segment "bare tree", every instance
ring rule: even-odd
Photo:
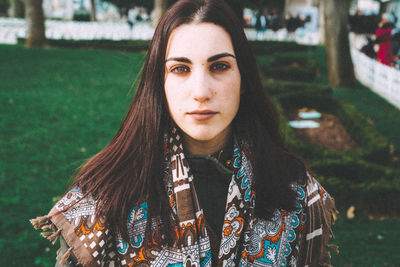
[[[90,14],[91,20],[91,21],[95,21],[97,20],[96,17],[96,9],[95,0],[90,0],[91,6]]]
[[[25,0],[25,17],[27,25],[27,31],[26,46],[41,46],[46,43],[45,30],[44,21],[44,17],[42,3],[43,0]]]
[[[291,0],[285,0],[285,2],[283,12],[283,17],[284,17],[289,13],[288,10],[289,6],[291,2]]]
[[[351,0],[323,0],[324,5],[325,42],[327,61],[327,65],[329,76],[329,83],[333,86],[353,86],[356,82],[350,52],[349,42],[348,17]]]
[[[325,44],[325,14],[324,8],[325,8],[324,4],[324,0],[319,0],[318,3],[319,18],[318,16],[319,27],[320,43],[321,44]]]
[[[10,6],[9,11],[9,16],[11,17],[18,18],[16,17],[20,18],[24,17],[24,6],[22,1],[20,0],[10,0],[9,2]]]
[[[168,0],[154,0],[154,8],[152,18],[152,24],[154,28],[156,27],[162,15],[166,10],[168,6]]]

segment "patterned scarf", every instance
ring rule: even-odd
[[[176,231],[177,242],[172,248],[161,244],[161,236],[157,230],[161,219],[152,219],[152,245],[144,246],[148,209],[147,201],[139,203],[129,211],[127,226],[130,240],[124,240],[121,235],[106,227],[105,219],[95,217],[96,201],[92,196],[84,196],[79,188],[74,188],[58,201],[48,215],[30,220],[35,228],[44,230],[42,235],[54,243],[60,233],[70,248],[61,257],[61,264],[65,263],[72,252],[82,266],[211,266],[213,257],[217,259],[219,266],[329,266],[330,255],[327,248],[336,246],[327,245],[329,238],[333,236],[330,228],[333,221],[334,201],[318,183],[309,175],[305,178],[301,178],[290,186],[297,192],[297,210],[289,212],[284,210],[276,209],[271,220],[263,220],[255,216],[255,192],[252,188],[254,181],[251,164],[246,156],[247,152],[245,143],[235,142],[233,156],[234,172],[228,190],[227,200],[219,251],[211,249],[212,237],[209,232],[204,214],[197,197],[192,174],[183,152],[182,138],[175,128],[170,134],[165,136],[165,183],[174,217],[179,227]]]

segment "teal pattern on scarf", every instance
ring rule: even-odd
[[[199,204],[194,186],[193,177],[183,151],[182,138],[177,130],[173,129],[169,135],[165,135],[165,163],[164,180],[171,207],[178,226],[175,232],[177,241],[172,247],[163,245],[162,235],[158,231],[158,224],[162,223],[160,218],[153,218],[151,225],[151,245],[144,246],[148,216],[148,205],[146,200],[136,204],[129,212],[127,223],[129,241],[123,240],[120,234],[107,227],[105,218],[97,218],[95,213],[97,201],[90,195],[84,196],[79,188],[74,188],[58,201],[48,215],[30,220],[37,230],[41,228],[45,231],[52,228],[56,233],[46,232],[45,236],[54,242],[60,233],[71,248],[61,257],[66,260],[71,252],[83,266],[190,266],[196,267],[211,266],[213,257],[218,258],[218,266],[313,266],[328,265],[325,261],[329,258],[328,241],[332,234],[330,227],[333,222],[332,215],[335,209],[333,200],[314,178],[308,174],[290,185],[297,194],[296,210],[290,212],[280,209],[275,210],[270,220],[260,219],[254,215],[256,196],[254,189],[252,166],[247,156],[249,153],[246,142],[235,140],[232,159],[234,170],[228,190],[225,212],[218,255],[212,255],[211,241],[203,211]]]

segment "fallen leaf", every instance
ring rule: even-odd
[[[354,219],[355,216],[354,211],[355,213],[355,208],[353,205],[349,207],[346,213],[347,218],[350,219]]]

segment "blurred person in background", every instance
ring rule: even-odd
[[[265,15],[265,13],[260,11],[257,15],[256,18],[255,28],[256,32],[256,39],[259,40],[263,40],[265,37],[265,33],[267,29],[267,19]]]
[[[137,20],[137,16],[139,15],[139,9],[135,6],[137,5],[133,5],[128,11],[128,18],[127,23],[128,23],[131,30],[133,29],[133,27]]]
[[[373,40],[369,37],[367,37],[367,44],[366,44],[359,50],[363,53],[369,57],[373,59],[377,58],[376,57],[376,53],[374,49],[375,41]]]
[[[278,31],[280,26],[279,23],[279,19],[277,13],[278,12],[274,9],[272,9],[269,13],[267,17],[268,23],[270,28],[274,31]]]
[[[396,69],[400,69],[400,50],[398,50],[398,51],[395,55],[393,60],[394,62],[394,66]]]
[[[397,55],[400,50],[400,29],[396,28],[392,30],[392,36],[391,40],[392,48],[393,55]]]
[[[394,19],[392,14],[388,13],[384,13],[382,16],[381,20],[378,25],[378,28],[376,32],[376,38],[375,42],[380,45],[377,54],[377,60],[383,64],[387,65],[391,65],[393,61],[393,56],[391,40],[392,36],[392,31],[394,27],[393,23]]]
[[[297,25],[296,24],[296,20],[292,15],[291,13],[288,13],[285,18],[285,25],[287,30],[289,34],[294,34],[296,30]]]

